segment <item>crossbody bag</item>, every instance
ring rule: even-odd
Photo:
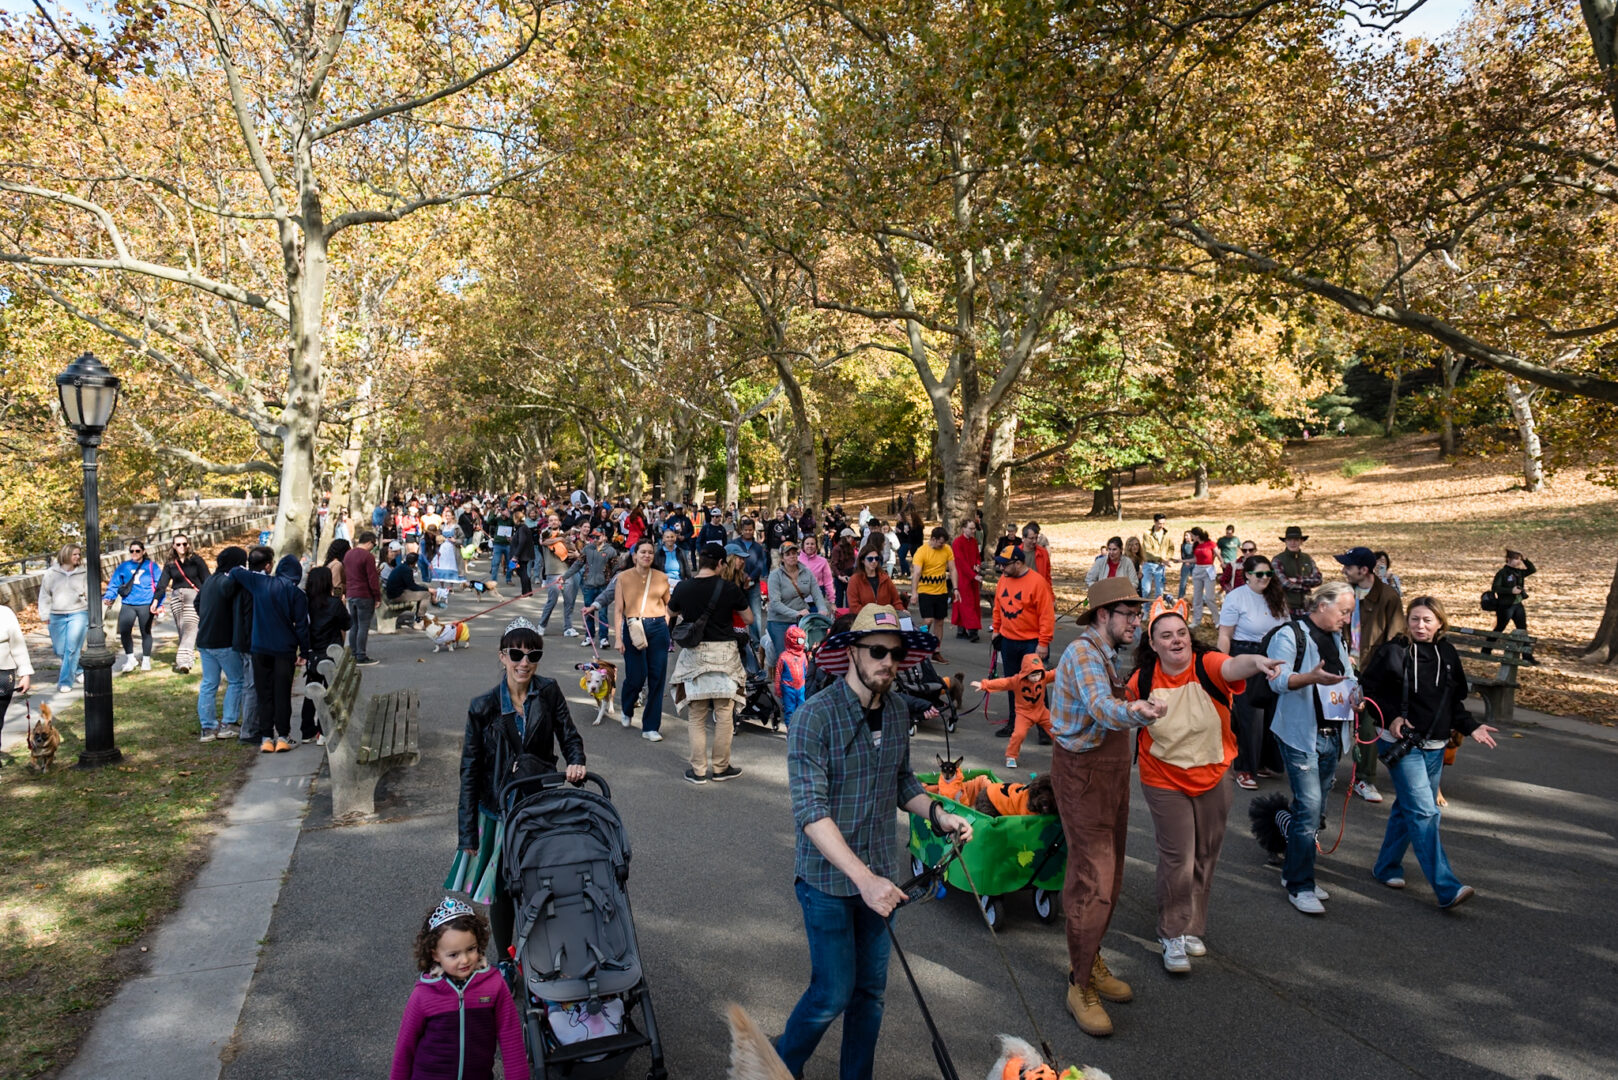
[[[671,631],[671,639],[682,648],[692,648],[700,644],[704,639],[706,628],[711,617],[715,611],[725,583],[723,578],[715,577],[716,586],[711,599],[704,613],[695,620],[683,621]]]
[[[648,645],[648,640],[644,624],[644,614],[650,587],[650,572],[648,572],[644,583],[639,612],[637,616],[626,619],[630,643],[634,648],[644,650]]]

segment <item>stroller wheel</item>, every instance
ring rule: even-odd
[[[992,929],[998,928],[1003,920],[1004,912],[1004,903],[999,897],[980,897],[980,908],[988,925]]]
[[[1054,910],[1054,905],[1051,893],[1045,890],[1036,888],[1033,897],[1034,907],[1036,914],[1042,922],[1049,922],[1053,918]]]
[[[913,876],[919,876],[925,871],[926,867],[923,861],[918,857],[913,856],[911,866]]]
[[[917,731],[917,726],[916,722],[912,720],[908,726],[908,736],[914,737]]]

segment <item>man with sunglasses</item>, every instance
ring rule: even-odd
[[[910,768],[907,709],[890,690],[899,671],[918,664],[939,645],[931,634],[900,629],[899,613],[891,606],[872,604],[863,608],[848,631],[828,637],[816,656],[818,668],[840,678],[804,703],[795,716],[788,735],[789,785],[796,831],[795,891],[802,908],[811,961],[811,981],[774,1045],[791,1074],[799,1075],[827,1029],[840,1014],[843,1018],[840,1076],[867,1078],[874,1076],[874,1054],[881,1023],[890,945],[884,921],[906,897],[893,881],[901,873],[894,828],[894,807],[929,817],[936,831],[970,841],[972,825],[931,800]]]
[[[1132,1001],[1132,988],[1111,973],[1099,951],[1120,894],[1127,834],[1133,731],[1164,716],[1164,704],[1151,700],[1128,702],[1115,663],[1116,650],[1134,641],[1141,623],[1143,601],[1125,577],[1096,580],[1089,590],[1087,608],[1076,620],[1086,628],[1064,653],[1055,671],[1050,707],[1055,738],[1051,774],[1069,853],[1062,899],[1071,969],[1066,1004],[1082,1031],[1095,1037],[1110,1035],[1114,1027],[1100,1000]]]

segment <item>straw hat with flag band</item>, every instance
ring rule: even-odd
[[[1103,608],[1117,603],[1130,603],[1145,604],[1146,599],[1138,595],[1127,577],[1100,578],[1089,588],[1087,596],[1087,609],[1074,618],[1077,623],[1084,625],[1092,623]]]
[[[892,606],[869,604],[861,608],[849,630],[830,636],[823,642],[815,656],[815,665],[820,669],[837,676],[845,676],[849,668],[848,647],[866,636],[877,634],[894,634],[899,636],[907,650],[906,658],[898,664],[898,670],[903,671],[917,666],[939,648],[939,641],[935,636],[924,631],[901,629],[899,613]]]

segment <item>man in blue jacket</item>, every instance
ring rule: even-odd
[[[229,570],[230,578],[253,598],[251,656],[262,738],[260,752],[285,752],[293,748],[290,736],[292,689],[298,657],[311,651],[307,599],[301,588],[302,568],[297,556],[287,555],[280,560],[273,575],[238,567]],[[251,553],[250,563],[268,567],[274,551],[262,546]]]
[[[761,590],[761,584],[769,573],[771,560],[768,550],[755,537],[757,524],[750,516],[740,519],[737,538],[730,543],[740,548],[744,561],[744,569],[752,583],[748,593],[749,604],[754,616],[748,627],[749,635],[754,645],[759,644],[761,629],[764,623]]]

